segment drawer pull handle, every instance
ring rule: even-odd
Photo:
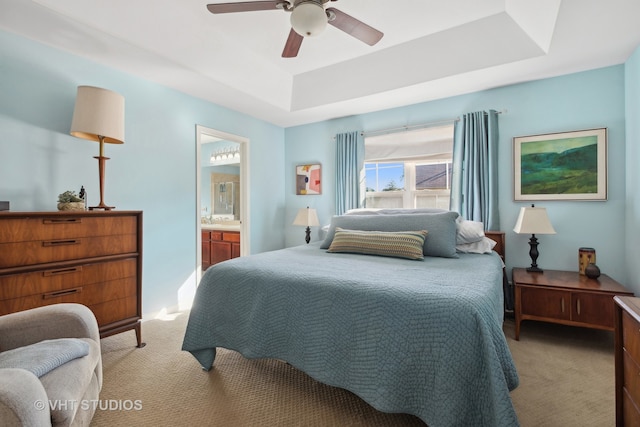
[[[78,286],[78,288],[69,289],[60,291],[51,292],[43,294],[43,299],[47,299],[65,296],[71,295],[82,292],[82,288]]]
[[[46,277],[63,274],[73,273],[82,271],[82,267],[80,266],[76,266],[78,267],[62,268],[64,269],[52,270],[44,271],[42,275]]]
[[[561,301],[561,312],[564,313],[565,311],[565,307],[564,298],[562,298]]]
[[[43,222],[45,224],[69,224],[80,223],[82,222],[82,218],[63,218],[59,219],[44,219]]]
[[[580,301],[578,298],[577,303],[577,314],[580,315],[581,309]]]
[[[42,242],[44,247],[71,245],[80,244],[82,240],[78,239],[67,239],[65,240],[58,240],[44,241]]]

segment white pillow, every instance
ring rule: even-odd
[[[461,217],[458,217],[456,223],[456,243],[461,244],[472,243],[480,241],[485,237],[484,230],[484,225],[482,222],[465,220]]]
[[[480,241],[470,243],[458,244],[456,245],[456,249],[458,252],[469,253],[475,253],[480,254],[491,253],[494,246],[497,245],[495,241],[487,237],[483,237]]]

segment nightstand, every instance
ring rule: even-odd
[[[519,341],[520,325],[523,320],[534,320],[576,326],[614,331],[614,296],[619,295],[633,296],[633,294],[617,282],[604,274],[596,279],[591,279],[577,272],[546,270],[542,273],[528,272],[523,268],[514,268],[512,274],[515,291],[515,339]]]

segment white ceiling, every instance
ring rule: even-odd
[[[384,38],[373,48],[329,25],[319,37],[304,39],[298,57],[285,59],[280,56],[290,29],[288,12],[278,10],[211,15],[206,8],[206,3],[223,3],[228,0],[0,0],[0,28],[148,79],[183,92],[285,127],[427,101],[500,86],[623,63],[640,43],[640,0],[340,0],[329,4],[383,32]]]

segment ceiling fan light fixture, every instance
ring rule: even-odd
[[[291,26],[298,34],[304,37],[311,37],[319,35],[326,28],[328,19],[322,3],[311,0],[304,0],[296,4],[291,14]]]

